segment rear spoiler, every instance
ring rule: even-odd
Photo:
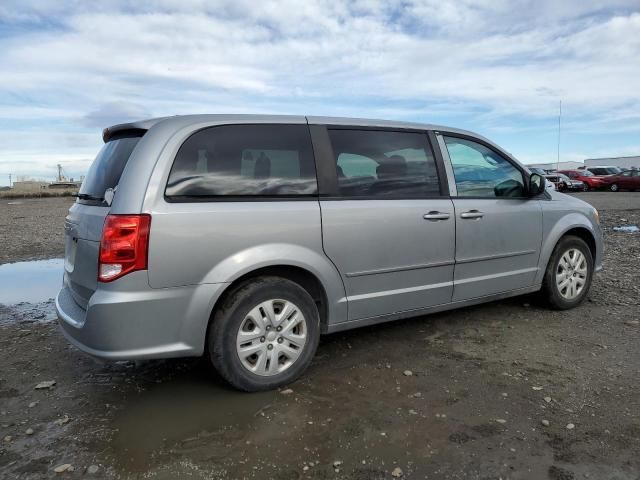
[[[117,137],[124,136],[141,136],[154,125],[168,117],[159,117],[150,119],[114,125],[104,129],[102,133],[102,138],[105,143]]]

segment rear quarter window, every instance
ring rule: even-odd
[[[180,148],[173,163],[164,195],[169,199],[186,201],[219,197],[242,196],[312,196],[318,194],[314,159],[308,127],[304,125],[223,125],[200,130],[187,139]]]

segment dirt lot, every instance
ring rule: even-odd
[[[158,362],[103,364],[71,348],[53,323],[35,319],[51,315],[51,304],[0,308],[0,397],[0,478],[199,478],[352,479],[401,478],[544,479],[640,479],[640,273],[640,235],[612,232],[611,227],[627,223],[640,225],[640,193],[587,193],[578,195],[599,207],[606,232],[605,270],[596,279],[586,304],[569,312],[547,311],[532,297],[518,298],[324,337],[310,371],[287,393],[240,394],[225,387],[199,359]],[[62,255],[61,223],[70,201],[63,199],[25,200],[22,205],[0,204],[0,263]],[[35,390],[36,383],[49,380],[57,382],[52,388]],[[72,465],[64,474],[53,471],[64,463]]]

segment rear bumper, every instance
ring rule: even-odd
[[[147,359],[203,355],[208,320],[214,304],[226,284],[207,284],[160,289],[151,289],[148,285],[146,272],[135,272],[113,283],[102,286],[91,296],[86,310],[77,304],[65,282],[55,302],[60,326],[67,339],[76,347],[95,357],[112,360]]]

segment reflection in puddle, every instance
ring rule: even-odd
[[[223,385],[220,380],[213,380],[204,367],[152,387],[130,401],[126,407],[116,415],[114,425],[117,430],[113,443],[114,452],[120,463],[126,470],[140,471],[149,468],[154,453],[167,447],[202,434],[207,434],[230,428],[241,430],[250,428],[259,413],[275,401],[278,392],[245,393],[233,390]]]
[[[9,306],[21,303],[38,303],[45,302],[55,297],[61,287],[64,268],[64,259],[52,259],[47,260],[13,263],[0,265],[0,303]]]

